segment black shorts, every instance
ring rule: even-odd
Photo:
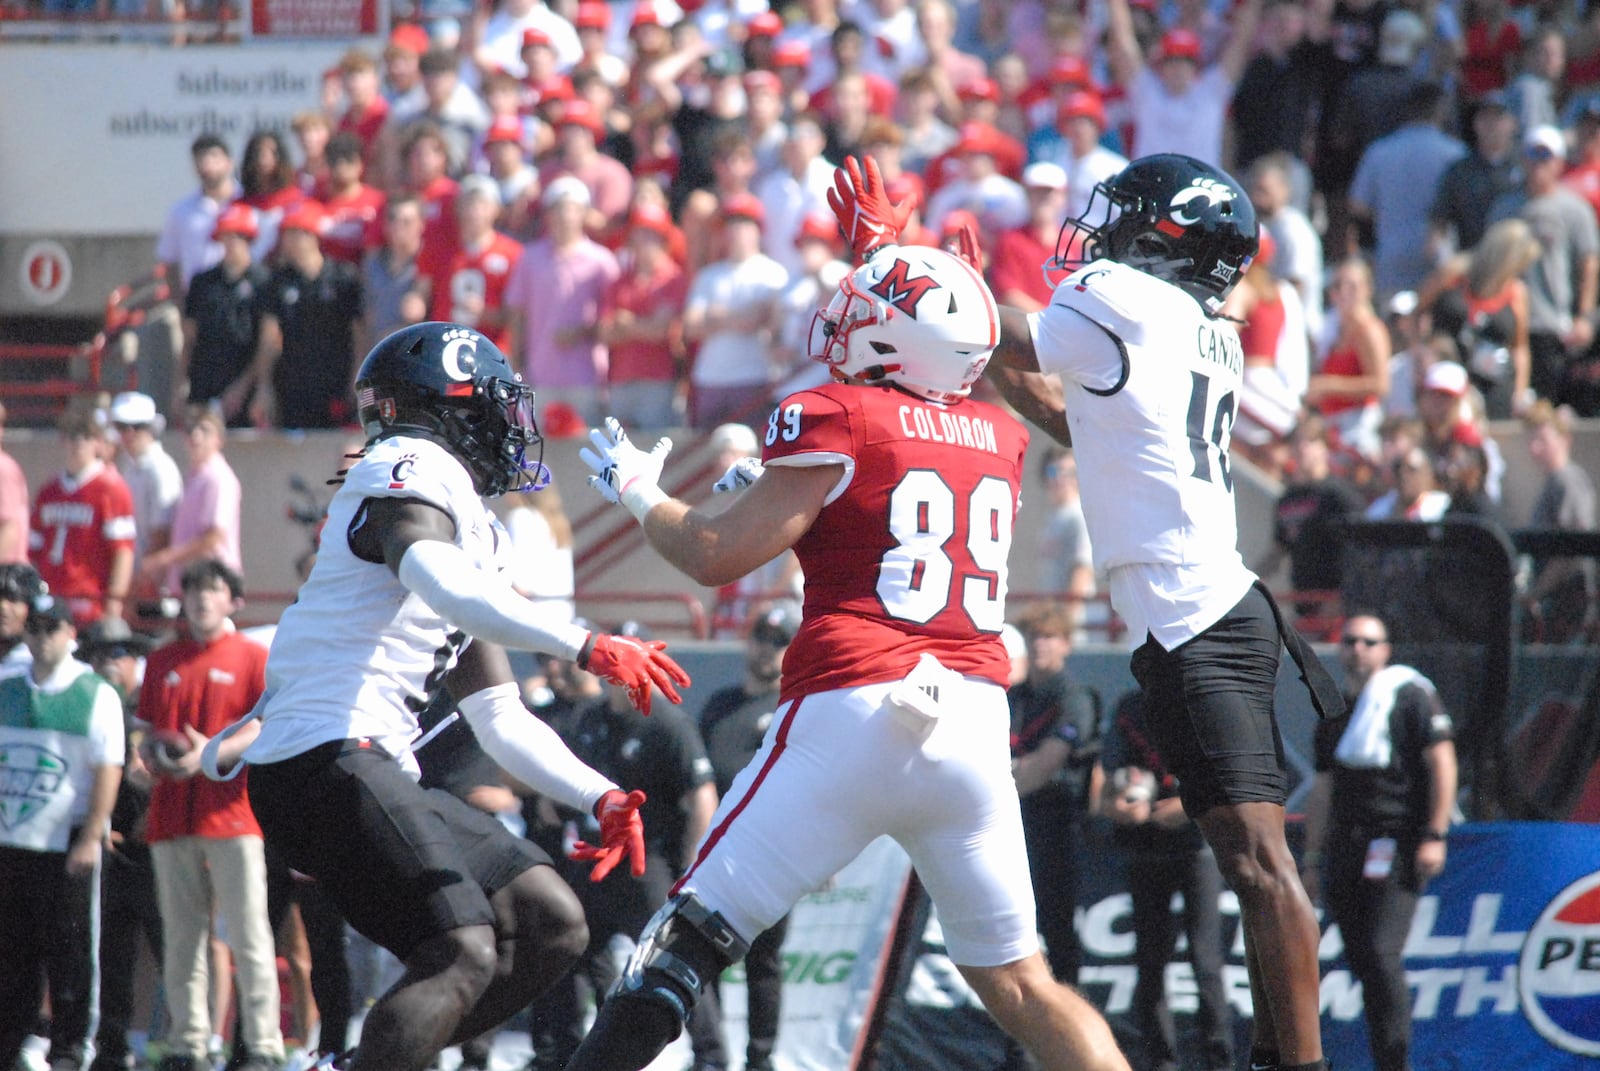
[[[1273,607],[1259,585],[1251,588],[1235,607],[1197,637],[1168,652],[1151,636],[1132,656],[1131,671],[1145,692],[1146,719],[1154,742],[1167,768],[1178,777],[1185,810],[1194,817],[1217,805],[1264,801],[1283,805],[1288,793],[1282,742],[1274,712],[1274,698],[1282,641]]]
[[[489,898],[530,867],[552,862],[540,848],[510,833],[496,818],[439,789],[422,788],[387,752],[362,740],[334,741],[284,761],[249,767],[249,799],[267,841],[280,851],[289,866],[313,877],[356,930],[403,959],[422,941],[460,927],[495,923]]]

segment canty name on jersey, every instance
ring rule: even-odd
[[[1197,326],[1197,347],[1200,357],[1204,360],[1224,366],[1235,375],[1242,374],[1242,347],[1234,333],[1220,331],[1207,322]]]
[[[903,405],[899,407],[898,415],[902,431],[906,437],[951,444],[998,453],[995,430],[992,422],[951,413],[932,407]]]

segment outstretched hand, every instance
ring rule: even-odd
[[[682,703],[678,687],[686,687],[692,682],[689,676],[665,651],[666,643],[658,640],[640,640],[632,637],[594,633],[577,660],[580,667],[626,689],[631,703],[646,717],[651,713],[652,688],[659,689],[672,704]]]
[[[732,463],[726,471],[713,485],[713,493],[727,493],[742,490],[754,484],[764,474],[764,466],[758,457],[743,457]]]
[[[594,448],[585,447],[580,450],[580,458],[594,472],[587,480],[607,501],[624,504],[641,522],[648,509],[665,497],[658,486],[663,467],[672,446],[671,440],[664,437],[658,440],[648,453],[635,446],[620,423],[614,417],[606,417],[604,430],[591,428],[590,438]]]
[[[976,227],[969,219],[952,235],[947,237],[941,244],[944,251],[961,258],[981,274],[984,270],[983,256]]]
[[[570,856],[574,860],[595,862],[589,878],[593,882],[600,882],[627,856],[631,871],[633,877],[642,877],[646,868],[646,860],[642,821],[638,810],[647,798],[643,791],[635,790],[625,793],[619,789],[612,789],[602,795],[595,808],[601,831],[601,844],[596,846],[580,841],[573,845]]]
[[[890,200],[881,172],[874,158],[865,156],[864,163],[852,155],[846,158],[846,167],[836,169],[834,187],[827,192],[828,201],[842,230],[856,255],[863,259],[880,246],[897,242],[915,206],[914,198],[909,197],[897,203]]]

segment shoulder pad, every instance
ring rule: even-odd
[[[462,503],[479,501],[469,473],[459,461],[440,446],[425,439],[402,436],[394,436],[373,444],[345,475],[345,488],[365,497],[387,497],[416,498],[442,509],[458,522],[462,520]]]
[[[1156,322],[1167,323],[1173,315],[1199,314],[1199,307],[1187,294],[1168,283],[1138,270],[1112,261],[1100,260],[1083,267],[1061,282],[1053,293],[1051,303],[1073,309],[1129,344],[1138,345],[1144,342],[1148,324]]]

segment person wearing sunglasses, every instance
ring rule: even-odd
[[[121,778],[125,743],[122,703],[113,688],[72,656],[78,634],[68,600],[41,593],[33,599],[24,626],[24,641],[33,659],[28,671],[0,679],[0,773],[7,785],[8,820],[0,824],[0,968],[0,1067],[14,1067],[24,1040],[32,1033],[47,981],[51,1011],[49,1067],[77,1071],[87,1063],[98,988],[99,879],[104,847],[109,842],[111,813]]]
[[[1353,710],[1348,717],[1320,722],[1315,735],[1315,780],[1306,804],[1306,846],[1301,871],[1308,892],[1321,897],[1343,936],[1347,962],[1361,984],[1373,1064],[1377,1071],[1408,1071],[1412,1012],[1402,953],[1421,891],[1445,867],[1447,831],[1455,805],[1458,773],[1451,718],[1442,706],[1433,683],[1412,667],[1394,662],[1386,621],[1371,612],[1349,616],[1340,637],[1339,657]]]

